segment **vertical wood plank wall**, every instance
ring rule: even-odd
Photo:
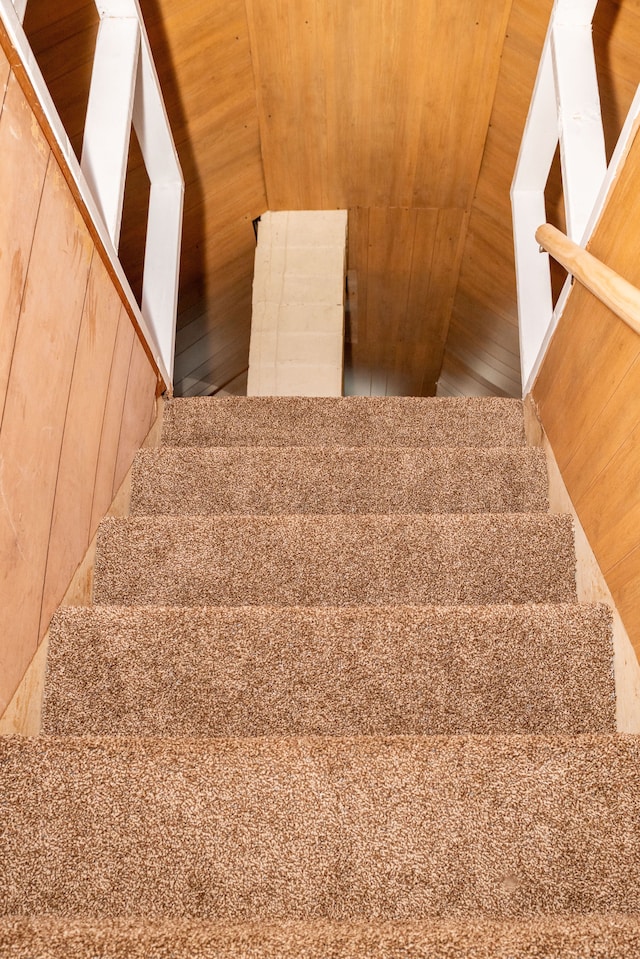
[[[345,390],[352,393],[433,394],[442,362],[468,223],[500,67],[500,53],[513,0],[452,0],[448,3],[377,0],[373,2],[246,0],[256,86],[263,164],[269,210],[349,209],[348,271],[357,278],[357,334],[352,336],[345,362]]]
[[[570,495],[636,651],[640,653],[640,337],[576,282],[532,392]],[[588,249],[632,283],[640,288],[640,260],[638,256],[638,224],[640,220],[640,135],[636,139]]]
[[[0,449],[0,716],[6,707],[25,672],[72,577],[155,415],[156,377],[44,135],[19,84],[0,49]]]

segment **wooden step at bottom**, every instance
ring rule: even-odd
[[[131,514],[199,514],[238,513],[251,514],[286,513],[410,513],[532,512],[548,510],[546,463],[543,450],[524,448],[501,449],[393,448],[294,447],[174,448],[141,449],[133,465]]]
[[[524,445],[523,409],[521,400],[493,398],[344,397],[340,398],[268,397],[234,397],[220,399],[205,397],[189,399],[173,399],[166,404],[164,413],[163,442],[169,446],[227,446],[231,445],[290,446],[332,445],[359,446],[468,446],[495,447]]]
[[[575,601],[575,561],[571,517],[545,514],[261,516],[224,515],[216,517],[136,517],[104,520],[99,528],[93,598],[100,605],[364,605],[538,603]]]
[[[541,916],[519,921],[499,922],[471,916],[465,921],[328,923],[324,921],[228,924],[188,921],[119,920],[86,921],[48,917],[37,919],[0,919],[0,955],[18,959],[636,959],[640,952],[640,916],[620,914],[589,914],[559,917]]]
[[[189,608],[120,607],[62,608],[51,625],[42,731],[52,735],[236,736],[491,733],[559,733],[614,732],[615,714],[610,613],[604,606],[556,605],[552,606],[275,608],[271,607]]]
[[[541,914],[640,912],[640,737],[440,737],[244,739],[240,740],[0,739],[0,899],[2,914],[101,917],[196,918],[229,921],[283,920],[414,920],[431,918],[466,919],[471,914],[493,919],[525,918]]]

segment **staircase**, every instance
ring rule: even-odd
[[[174,400],[166,408],[163,447],[141,451],[135,464],[131,516],[105,519],[99,532],[93,608],[61,608],[52,625],[42,738],[0,740],[0,956],[15,959],[277,959],[360,959],[612,959],[640,954],[640,740],[616,735],[609,612],[576,603],[572,526],[568,517],[548,515],[543,454],[524,445],[521,404],[511,400],[321,399]]]

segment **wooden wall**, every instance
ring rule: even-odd
[[[247,370],[255,237],[252,221],[267,210],[262,164],[255,89],[244,0],[230,0],[213,4],[199,0],[140,0],[185,180],[185,206],[178,321],[178,349],[190,349],[186,373],[190,382],[201,382],[201,391],[215,391]],[[124,248],[130,240],[123,233]]]
[[[271,210],[348,208],[350,212],[349,272],[357,281],[357,335],[352,335],[345,371],[351,392],[433,394],[446,340],[472,198],[480,166],[511,0],[453,0],[446,4],[431,0],[416,4],[407,0],[323,0],[247,0],[268,205]]]
[[[575,284],[532,392],[568,490],[636,651],[640,653],[640,338],[585,289]],[[640,221],[640,136],[636,136],[634,145],[589,247],[592,253],[640,288],[638,225]]]
[[[470,211],[470,218],[438,392],[442,395],[521,395],[516,288],[509,192],[553,0],[513,0],[480,175]],[[599,0],[594,19],[594,36],[607,152],[610,157],[640,78],[640,60],[636,54],[640,44],[640,3],[636,0]],[[558,163],[550,176],[547,191],[547,219],[563,228],[562,196]],[[556,295],[565,277],[560,269],[554,269],[554,290]]]
[[[350,209],[349,265],[354,288],[347,361],[350,387],[359,392],[431,393],[438,378],[440,394],[520,395],[519,349],[509,190],[553,0],[422,0],[231,0],[213,5],[207,0],[141,0],[187,184],[177,346],[177,392],[193,393],[242,388],[248,353],[254,244],[252,220],[267,209],[340,207]],[[75,147],[79,151],[97,21],[94,0],[28,0],[26,28]],[[608,150],[610,154],[640,77],[640,0],[599,0],[593,25]],[[139,292],[142,261],[141,221],[149,187],[133,145],[120,251],[134,291]],[[549,219],[561,223],[561,195],[556,172],[548,183]]]
[[[69,583],[154,417],[157,379],[48,142],[19,83],[0,48],[0,287],[0,716],[5,709],[26,670]]]

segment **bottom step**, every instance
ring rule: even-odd
[[[0,955],[20,959],[206,959],[366,959],[518,959],[635,959],[640,953],[640,917],[633,915],[599,915],[540,917],[523,921],[501,923],[472,918],[465,922],[355,923],[330,923],[326,922],[224,925],[219,923],[111,921],[87,922],[51,919],[0,919]]]

